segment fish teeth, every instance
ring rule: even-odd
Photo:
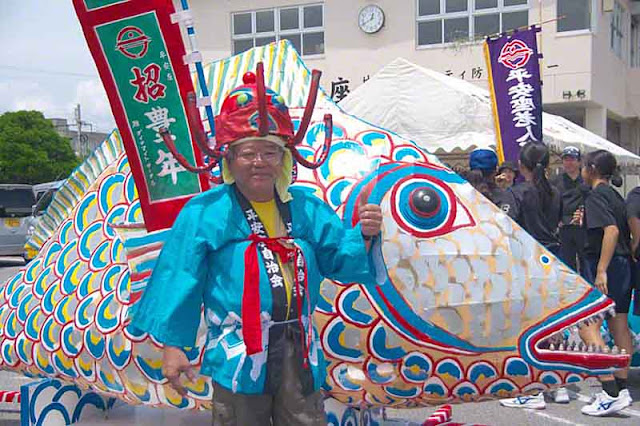
[[[551,351],[555,351],[555,344],[551,343],[549,348]]]
[[[559,346],[559,351],[564,351],[565,349],[565,348],[563,343],[560,343]]]
[[[609,354],[611,351],[611,349],[607,346],[606,345],[603,349],[603,351],[605,354]]]
[[[617,346],[614,346],[612,350],[612,354],[616,355],[619,354],[619,350]]]
[[[624,349],[621,349],[620,353],[622,354],[620,355],[626,355],[627,353],[626,349],[622,348]]]

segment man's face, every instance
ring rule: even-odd
[[[276,180],[282,169],[283,152],[283,148],[272,142],[261,140],[250,140],[231,147],[228,159],[229,170],[234,177],[240,189],[245,189],[251,191],[254,195],[266,196],[273,195]]]
[[[568,174],[575,174],[579,172],[580,168],[580,162],[577,158],[567,155],[562,158],[562,162],[564,171]]]
[[[503,169],[502,173],[505,177],[507,181],[509,186],[512,186],[514,182],[516,175],[514,171],[508,168],[504,168],[506,169]]]

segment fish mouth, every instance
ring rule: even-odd
[[[593,289],[580,301],[564,310],[572,312],[566,315],[561,312],[551,316],[535,330],[524,335],[520,345],[530,355],[537,367],[544,370],[553,369],[559,369],[592,374],[608,374],[617,369],[627,367],[630,359],[630,355],[616,347],[588,345],[582,341],[578,333],[582,328],[615,316],[614,302]],[[586,301],[592,299],[591,304]]]

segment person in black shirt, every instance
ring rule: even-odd
[[[632,235],[631,247],[632,255],[637,261],[639,253],[638,249],[640,245],[640,185],[631,190],[627,196],[626,203],[628,221]]]
[[[512,218],[517,221],[519,225],[541,244],[556,256],[559,256],[560,244],[557,234],[557,227],[561,214],[561,201],[558,191],[550,185],[546,177],[546,170],[549,164],[550,156],[547,146],[541,143],[528,143],[520,150],[520,172],[526,181],[520,182],[509,188],[505,192],[512,195],[512,203],[506,208]],[[546,405],[542,392],[532,396],[503,399],[499,402],[504,407],[519,408],[544,409]],[[555,401],[561,403],[569,403],[569,396],[565,388],[559,388],[556,392]]]
[[[469,159],[469,165],[470,171],[465,174],[465,179],[477,190],[484,195],[507,214],[510,215],[510,207],[513,203],[513,199],[512,195],[498,187],[496,183],[496,168],[498,163],[498,159],[495,151],[488,149],[477,149],[471,152]]]
[[[581,176],[581,154],[579,149],[571,145],[563,149],[561,156],[564,172],[552,180],[552,185],[559,191],[562,201],[562,217],[560,222],[559,237],[561,245],[560,256],[563,261],[574,270],[583,273],[584,265],[583,250],[585,242],[585,232],[584,228],[575,223],[574,216],[577,210],[584,208],[585,195],[589,192],[589,187],[585,185]]]
[[[632,237],[631,246],[631,251],[634,261],[632,267],[632,286],[635,290],[634,305],[633,311],[634,315],[640,316],[640,185],[631,191],[628,195],[626,201],[628,223],[629,225]]]
[[[599,290],[614,300],[617,315],[607,320],[616,345],[628,353],[633,353],[633,346],[627,320],[631,298],[631,267],[630,260],[631,250],[625,202],[621,195],[610,186],[610,180],[621,184],[617,171],[617,162],[612,154],[604,150],[597,150],[586,155],[582,171],[583,181],[591,187],[591,191],[585,200],[584,217],[584,224],[586,228],[585,269],[592,281]],[[603,392],[597,395],[596,401],[582,408],[583,413],[597,416],[621,410],[631,403],[631,398],[626,387],[628,368],[617,371],[614,377],[608,376],[602,377]],[[599,331],[601,321],[596,321],[596,327],[581,327],[581,336],[586,343],[600,345],[602,341]]]
[[[552,187],[546,177],[546,170],[549,164],[549,149],[543,143],[528,143],[520,150],[520,172],[526,181],[518,183],[505,191],[513,194],[514,205],[509,206],[510,215],[533,237],[555,255],[558,256],[560,251],[560,244],[557,234],[557,226],[560,220],[562,207],[558,190]]]

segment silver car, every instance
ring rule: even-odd
[[[0,184],[0,256],[10,256],[17,255],[22,256],[24,253],[24,246],[26,242],[28,231],[34,220],[32,213],[35,202],[35,197],[32,185],[18,184]]]

